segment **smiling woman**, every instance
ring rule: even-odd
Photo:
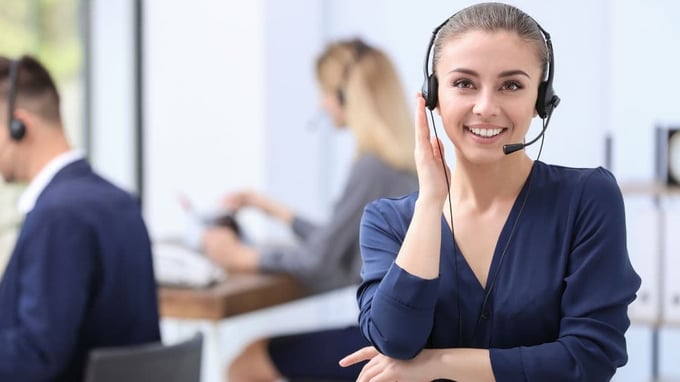
[[[552,90],[553,63],[550,36],[531,17],[511,5],[484,2],[461,10],[434,31],[433,74],[427,72],[423,95],[416,98],[416,161],[420,191],[402,198],[377,200],[366,207],[361,222],[362,283],[357,292],[360,327],[372,346],[357,351],[341,361],[344,367],[368,360],[357,381],[454,380],[497,381],[606,381],[628,360],[625,335],[630,323],[626,312],[640,285],[640,279],[631,265],[626,248],[626,232],[623,199],[613,174],[602,168],[570,168],[548,164],[530,158],[522,148],[531,120],[538,115],[543,119],[544,130],[559,100]],[[425,113],[426,106],[440,115],[446,134],[455,149],[456,168],[448,170],[440,140],[431,136]]]
[[[83,81],[83,33],[80,29],[80,23],[82,0],[45,1],[41,0],[3,0],[0,12],[0,55],[7,55],[17,57],[23,54],[31,54],[40,58],[54,75],[62,96],[62,114],[69,129],[67,133],[76,147],[82,147],[84,134],[83,111],[84,88]],[[22,219],[16,208],[17,199],[23,190],[23,186],[7,185],[0,178],[0,275],[14,245],[17,230]],[[0,108],[7,108],[4,104]]]
[[[493,162],[504,156],[503,145],[522,141],[527,132],[531,119],[536,115],[535,108],[539,84],[542,80],[543,63],[538,61],[534,53],[536,49],[533,44],[527,44],[517,33],[505,31],[488,32],[484,31],[470,31],[457,38],[457,43],[446,45],[435,61],[436,72],[440,73],[439,102],[451,106],[438,109],[449,138],[458,149],[458,159],[465,161],[481,161]],[[515,155],[513,159],[523,158]]]

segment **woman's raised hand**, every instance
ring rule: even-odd
[[[425,101],[421,93],[418,93],[416,98],[415,127],[415,150],[414,154],[416,163],[419,183],[419,200],[425,200],[433,202],[440,202],[443,207],[448,191],[447,176],[450,180],[450,170],[446,164],[444,156],[444,150],[442,142],[434,136],[430,137],[430,131],[425,112]]]

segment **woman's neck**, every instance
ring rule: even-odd
[[[515,158],[511,158],[491,164],[475,164],[462,160],[458,160],[452,175],[451,190],[451,195],[454,205],[463,203],[475,209],[484,210],[499,202],[510,202],[516,199],[532,169],[533,161],[527,155],[515,154]]]

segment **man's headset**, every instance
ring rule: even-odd
[[[356,39],[352,40],[350,44],[353,52],[352,60],[345,64],[343,71],[342,78],[339,86],[336,92],[337,98],[340,105],[344,106],[346,101],[345,92],[345,88],[349,79],[349,76],[354,66],[357,65],[364,55],[369,52],[372,48],[361,40],[362,39]]]
[[[505,154],[510,154],[534,143],[543,136],[553,111],[557,107],[560,102],[560,98],[556,95],[553,88],[554,66],[554,59],[552,43],[549,33],[545,30],[532,17],[532,20],[541,32],[544,38],[548,55],[547,79],[541,82],[539,86],[535,108],[537,113],[543,120],[543,127],[540,134],[534,139],[527,143],[520,143],[504,145],[503,150]],[[429,110],[433,110],[438,105],[438,81],[433,68],[430,74],[430,63],[429,65],[431,51],[439,31],[450,19],[456,16],[455,14],[434,29],[426,53],[424,64],[424,81],[422,87],[422,94],[425,100],[425,105]]]
[[[8,82],[9,80],[8,93],[8,125],[11,138],[15,141],[19,141],[26,135],[26,127],[22,121],[14,118],[15,105],[18,87],[18,73],[20,64],[20,60],[10,60]]]

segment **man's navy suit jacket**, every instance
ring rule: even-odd
[[[88,353],[93,348],[136,344],[160,340],[158,310],[149,236],[141,214],[139,203],[130,195],[95,174],[85,160],[78,160],[60,170],[39,196],[33,210],[27,215],[0,285],[0,381],[81,381]]]

